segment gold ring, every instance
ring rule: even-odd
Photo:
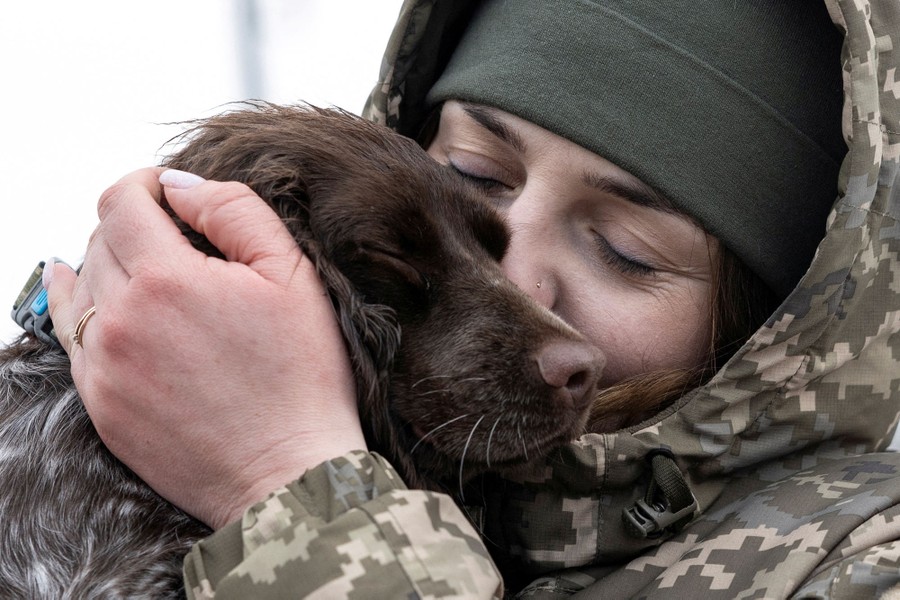
[[[82,316],[77,323],[75,327],[73,338],[74,343],[83,347],[82,340],[85,327],[89,319],[96,313],[96,306],[91,306]]]

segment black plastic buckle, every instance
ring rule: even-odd
[[[649,504],[643,499],[639,499],[632,508],[623,511],[623,520],[628,531],[633,537],[642,538],[651,538],[660,536],[667,529],[680,521],[693,515],[698,505],[696,498],[692,497],[692,502],[683,509],[673,512],[668,504]]]

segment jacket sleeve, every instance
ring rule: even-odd
[[[391,466],[379,455],[358,451],[323,463],[245,511],[241,522],[233,522],[195,545],[185,560],[184,571],[187,594],[191,600],[300,597],[343,598],[502,598],[502,581],[480,538],[450,497],[437,493],[408,489]]]

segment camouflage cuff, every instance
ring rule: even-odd
[[[386,460],[374,453],[354,451],[343,456],[327,461],[308,471],[299,479],[276,491],[267,499],[249,508],[244,515],[242,525],[245,555],[255,550],[298,519],[310,520],[322,523],[330,522],[345,512],[394,489],[406,489],[406,485]]]
[[[247,510],[241,522],[235,522],[195,545],[185,562],[185,579],[189,598],[279,598],[321,594],[325,597],[350,597],[353,590],[365,590],[366,598],[388,598],[413,596],[490,598],[502,593],[501,580],[481,541],[449,496],[422,491],[410,491],[389,464],[377,454],[356,452],[325,462]]]

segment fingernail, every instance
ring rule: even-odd
[[[42,284],[44,289],[48,289],[52,281],[55,262],[55,258],[49,258],[45,263],[42,273]]]
[[[190,189],[204,182],[206,180],[197,175],[187,172],[173,169],[169,169],[160,174],[159,181],[162,185],[178,189]]]

